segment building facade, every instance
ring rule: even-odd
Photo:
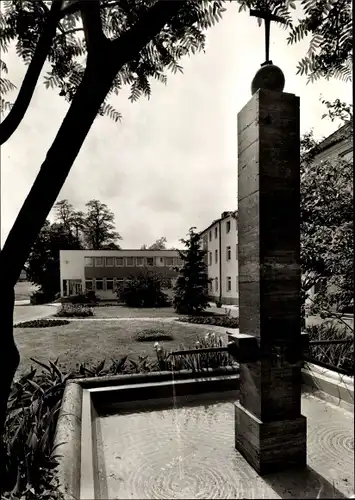
[[[168,290],[172,288],[177,278],[177,272],[174,268],[182,263],[177,250],[60,250],[60,278],[61,296],[74,295],[86,290],[93,290],[102,299],[107,300],[116,298],[115,288],[131,276],[136,276],[143,270],[148,269],[161,276],[164,281],[164,288]]]
[[[208,276],[211,280],[209,287],[209,299],[214,302],[219,301],[225,304],[238,304],[238,243],[237,212],[223,212],[220,218],[212,222],[212,224],[202,231],[200,233],[203,248],[206,252],[206,262],[208,269]]]
[[[214,302],[219,301],[225,304],[233,304],[238,305],[239,301],[238,282],[238,232],[237,211],[232,212],[223,212],[220,218],[212,222],[207,228],[200,232],[201,239],[203,248],[206,252],[206,263],[208,267],[208,276],[211,280],[209,287],[209,294],[210,300]],[[352,125],[346,124],[322,141],[317,148],[317,153],[312,160],[314,164],[324,161],[334,160],[339,157],[345,160],[352,161],[353,157],[353,148]],[[314,295],[315,289],[310,290],[310,296]]]
[[[313,159],[313,163],[317,164],[324,161],[330,161],[339,157],[344,160],[351,161],[353,160],[353,143],[352,124],[345,124],[317,145],[317,152]]]

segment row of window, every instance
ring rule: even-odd
[[[227,235],[231,230],[231,221],[229,220],[225,222],[225,227]],[[218,236],[218,226],[215,226],[214,231],[214,238],[216,239]],[[212,241],[212,230],[210,230],[209,233],[209,241]],[[236,230],[238,229],[237,220],[236,222]]]
[[[165,267],[177,266],[181,264],[181,259],[173,257],[107,257],[85,257],[85,267],[122,267],[126,266],[131,267],[153,266],[157,265],[157,259],[160,259],[160,265],[167,266]]]
[[[211,281],[209,283],[209,291],[213,292],[213,287],[214,289],[214,291],[217,292],[219,291],[219,281],[218,276]],[[232,277],[228,276],[226,278],[226,291],[228,292],[232,291]],[[235,283],[236,287],[235,290],[238,291],[238,276],[236,276],[236,280]]]
[[[227,246],[226,249],[226,260],[229,261],[232,259],[232,251],[231,246]],[[214,259],[215,263],[218,263],[218,250],[216,249],[214,253]],[[212,265],[212,252],[209,252],[209,265]],[[238,259],[238,245],[236,245],[236,259]]]
[[[85,290],[102,291],[113,291],[127,280],[123,279],[116,278],[115,280],[111,278],[97,278],[94,280],[85,280]],[[172,288],[172,280],[169,278],[165,278],[163,281],[163,288]]]

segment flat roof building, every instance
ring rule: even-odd
[[[133,249],[127,250],[122,249],[118,250],[60,250],[60,280],[61,296],[75,295],[87,290],[93,290],[102,299],[112,299],[116,298],[115,290],[117,285],[127,280],[131,276],[136,276],[144,269],[150,270],[161,276],[167,289],[172,288],[177,277],[177,271],[173,268],[181,264],[177,250],[143,250]]]

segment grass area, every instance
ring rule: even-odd
[[[173,307],[151,308],[133,308],[124,306],[116,305],[110,305],[112,306],[98,307],[93,307],[95,318],[113,318],[117,317],[134,318],[142,318],[147,317],[151,318],[174,317],[183,317],[174,311]],[[206,312],[213,315],[225,315],[225,309],[209,308]]]
[[[109,306],[105,307],[94,307],[94,314],[96,318],[114,318],[118,317],[133,318],[142,318],[147,317],[151,318],[172,317],[177,317],[178,315],[173,308],[169,307],[157,308],[131,308],[123,306]]]
[[[22,374],[30,368],[33,363],[30,359],[32,357],[46,363],[48,359],[54,360],[59,357],[59,365],[66,370],[75,369],[78,363],[96,363],[104,359],[118,359],[122,356],[127,355],[132,359],[147,355],[156,358],[156,353],[154,347],[154,342],[148,343],[137,342],[135,339],[138,332],[145,329],[157,329],[174,338],[174,340],[163,342],[163,346],[168,350],[172,350],[185,347],[192,347],[198,338],[202,337],[211,330],[206,325],[206,329],[196,326],[173,323],[166,324],[158,321],[129,321],[125,322],[109,321],[101,322],[86,320],[72,322],[65,326],[46,328],[16,328],[14,332],[16,344],[20,352],[21,360],[16,377]]]

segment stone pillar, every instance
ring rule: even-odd
[[[299,98],[292,94],[269,90],[259,89],[238,115],[238,220],[239,256],[239,310],[240,334],[256,338],[260,354],[257,361],[240,365],[240,399],[235,408],[235,447],[260,474],[278,471],[285,468],[306,465],[306,419],[301,414],[301,367],[302,363],[300,297],[301,276],[300,271],[300,155]]]

